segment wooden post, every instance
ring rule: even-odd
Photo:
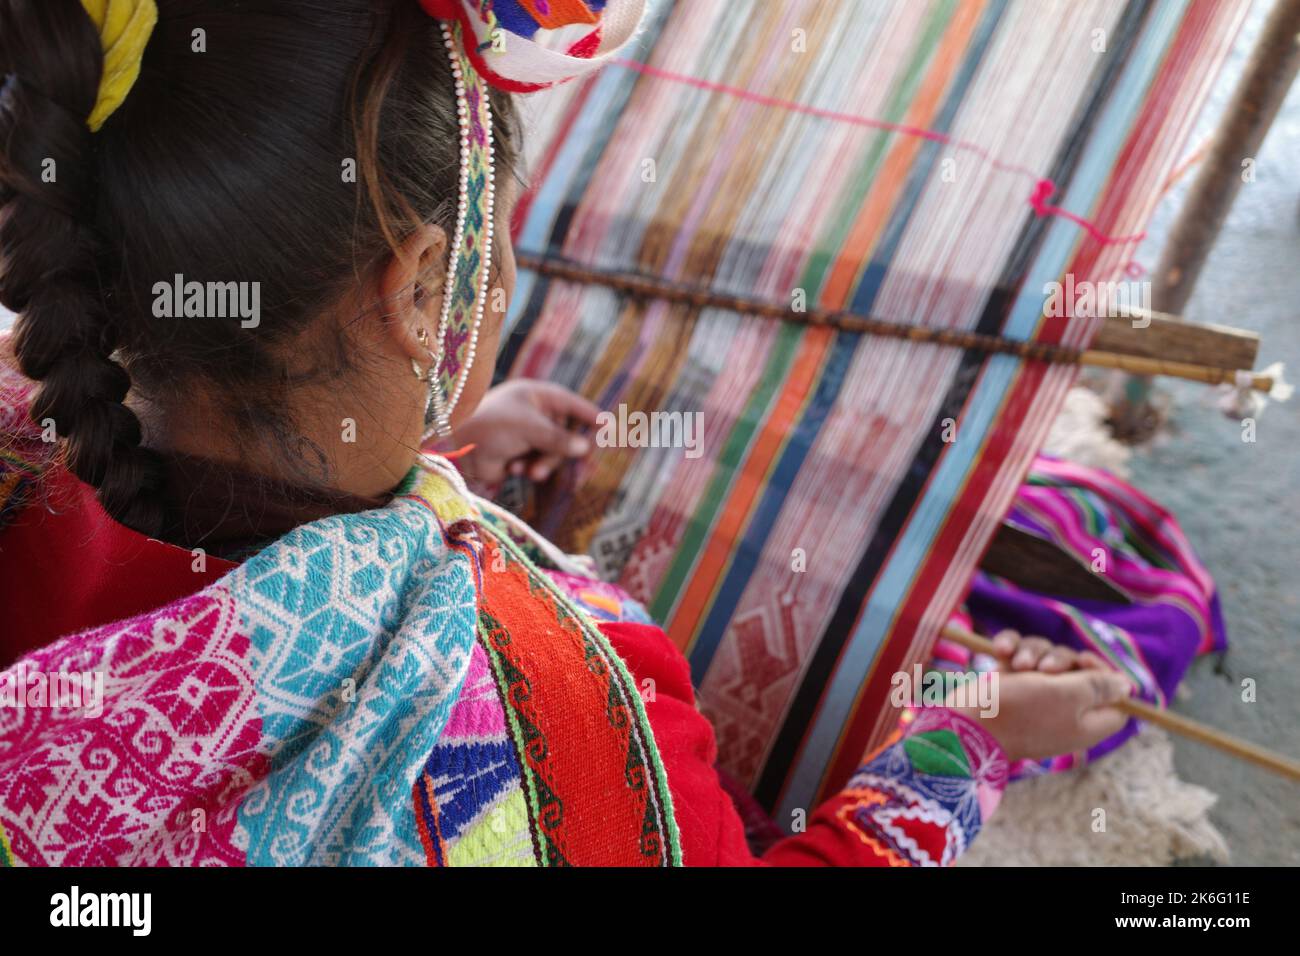
[[[1246,178],[1245,160],[1253,161],[1300,68],[1300,0],[1278,0],[1270,14],[1189,193],[1166,242],[1153,277],[1152,308],[1162,313],[1182,314],[1235,197]],[[1149,403],[1149,378],[1130,378],[1123,401],[1115,408],[1116,433],[1133,440],[1147,436],[1155,425]]]

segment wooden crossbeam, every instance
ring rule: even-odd
[[[1150,315],[1151,327],[1131,331],[1148,332],[1159,323],[1158,333],[1176,354],[1213,355],[1212,362],[1178,360],[1167,356],[1115,351],[1101,348],[1079,349],[1041,342],[1016,340],[964,330],[928,327],[840,311],[811,308],[798,310],[785,305],[721,293],[644,276],[597,270],[566,260],[533,255],[520,250],[516,255],[519,266],[560,280],[602,285],[632,296],[678,302],[697,308],[712,307],[815,326],[826,326],[851,332],[1015,356],[1027,360],[1110,368],[1143,375],[1162,375],[1213,384],[1244,384],[1267,394],[1275,383],[1269,375],[1249,373],[1250,365],[1226,365],[1224,354],[1213,352],[1213,344],[1226,342],[1223,330],[1195,333],[1185,339],[1172,328],[1179,323],[1172,317]],[[1155,346],[1135,346],[1141,339],[1113,329],[1112,336],[1125,338],[1126,346],[1156,351]],[[1250,339],[1250,333],[1240,332],[1232,337],[1234,344],[1227,354],[1245,353],[1239,338]],[[1123,320],[1132,328],[1132,318],[1139,313],[1130,311]]]
[[[1224,326],[1189,322],[1161,313],[1130,310],[1127,316],[1116,318],[1106,318],[1090,348],[1097,350],[1198,365],[1243,369],[1253,369],[1258,353],[1260,341],[1258,334]],[[1140,326],[1133,325],[1136,318]]]

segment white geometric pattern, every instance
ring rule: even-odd
[[[424,857],[415,821],[411,789],[448,716],[466,672],[476,626],[476,599],[470,559],[445,545],[437,519],[424,505],[400,498],[384,510],[328,518],[300,528],[248,561],[227,579],[249,630],[264,737],[273,741],[271,773],[251,790],[240,809],[239,838],[251,865],[423,865]]]
[[[104,712],[48,707],[0,707],[0,820],[19,863],[69,866],[122,865],[234,865],[243,861],[234,844],[236,809],[243,791],[266,769],[258,750],[260,735],[246,638],[241,634],[233,596],[219,583],[161,610],[62,639],[24,658],[4,673],[9,682],[28,672],[103,674]]]

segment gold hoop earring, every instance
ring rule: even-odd
[[[417,360],[413,358],[411,362],[413,372],[417,380],[423,382],[427,380],[427,374],[421,368]],[[428,330],[421,326],[416,333],[416,339],[425,350],[428,351]]]

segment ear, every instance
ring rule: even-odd
[[[384,304],[384,321],[386,330],[399,350],[422,366],[432,363],[441,311],[448,245],[445,231],[437,225],[426,225],[410,235],[395,254],[381,267],[378,290]]]

